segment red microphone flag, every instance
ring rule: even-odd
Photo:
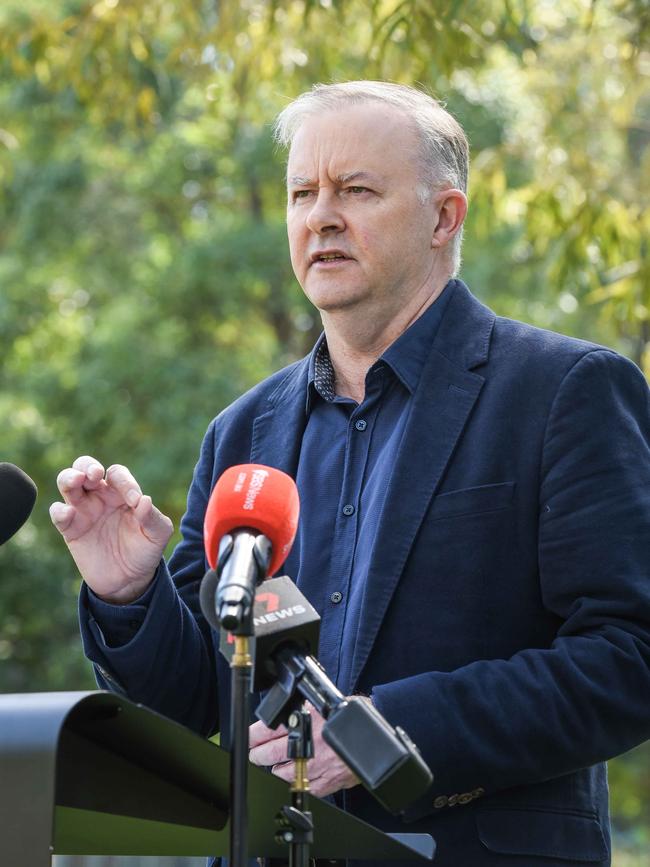
[[[230,467],[220,476],[210,497],[204,521],[204,540],[206,555],[211,568],[216,570],[220,543],[223,536],[239,529],[250,528],[266,536],[271,541],[272,551],[267,577],[273,575],[285,561],[295,537],[299,513],[299,496],[294,480],[287,474],[275,468],[256,464],[245,464]]]

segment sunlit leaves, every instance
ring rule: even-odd
[[[297,289],[289,267],[284,229],[283,159],[271,144],[270,123],[282,105],[314,82],[372,77],[419,84],[445,100],[468,132],[473,158],[463,274],[475,291],[500,312],[619,347],[650,369],[650,207],[650,8],[645,0],[468,0],[223,0],[3,0],[0,17],[0,459],[22,464],[42,489],[33,522],[0,552],[1,586],[0,689],[67,688],[90,685],[75,633],[75,570],[46,516],[57,471],[81,451],[129,463],[162,508],[178,521],[201,434],[214,413],[264,375],[307,351],[318,330],[318,320]],[[623,808],[638,817],[638,799]]]

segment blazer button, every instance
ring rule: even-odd
[[[438,796],[434,801],[434,809],[440,809],[447,806],[448,800],[446,796]]]
[[[448,807],[452,807],[456,806],[459,800],[459,796],[458,794],[454,794],[448,797]]]

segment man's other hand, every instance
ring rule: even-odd
[[[64,502],[54,502],[50,508],[50,519],[62,535],[85,582],[103,600],[116,604],[127,604],[142,595],[154,576],[161,557],[173,530],[173,523],[154,506],[150,497],[143,494],[137,482],[126,467],[112,464],[107,470],[92,456],[83,456],[58,474],[57,485]]]
[[[325,721],[319,713],[310,706],[306,705],[311,715],[314,747],[314,758],[308,761],[307,767],[310,789],[310,793],[318,797],[324,797],[340,790],[351,788],[360,782],[357,777],[322,738],[322,730]],[[295,762],[287,759],[288,736],[285,727],[281,726],[276,730],[270,729],[259,720],[249,728],[250,761],[255,765],[271,767],[272,773],[288,783],[293,782],[295,774]]]

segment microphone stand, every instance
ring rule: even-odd
[[[357,776],[362,784],[387,811],[396,815],[428,791],[434,778],[415,745],[400,727],[393,728],[369,702],[344,696],[311,652],[317,647],[320,617],[287,576],[267,580],[253,607],[252,594],[266,572],[266,537],[258,536],[252,555],[244,558],[251,570],[242,581],[240,569],[224,569],[219,579],[211,569],[202,580],[200,595],[201,609],[210,624],[221,630],[220,651],[231,660],[232,685],[231,726],[231,867],[245,867],[247,855],[246,838],[246,797],[251,679],[256,691],[267,691],[255,714],[272,730],[282,723],[288,727],[288,758],[297,764],[290,805],[284,806],[276,818],[276,842],[290,844],[290,867],[309,867],[309,847],[313,840],[313,821],[308,806],[307,759],[313,756],[310,716],[301,710],[306,699],[324,718],[322,738]],[[226,563],[232,552],[231,537],[223,537],[218,564]],[[255,643],[255,673],[250,663],[252,638]],[[234,655],[230,635],[235,637]]]
[[[283,806],[275,819],[278,830],[275,835],[276,842],[289,844],[289,867],[309,867],[310,861],[309,853],[313,838],[314,828],[312,814],[308,809],[309,791],[309,783],[307,771],[307,761],[314,756],[314,749],[310,715],[305,709],[291,712],[287,721],[288,735],[287,757],[295,761],[295,772],[294,781],[291,787],[291,804]]]
[[[250,638],[252,634],[252,619],[249,634],[234,636],[235,650],[231,663],[231,670],[230,787],[231,818],[230,827],[230,862],[233,867],[245,867],[248,860],[247,838],[248,834],[247,797],[249,737],[251,684],[252,680],[252,660],[250,652]]]
[[[221,630],[230,634],[234,639],[234,653],[230,662],[231,674],[230,754],[230,867],[246,867],[248,859],[248,813],[247,806],[249,735],[252,677],[253,668],[251,650],[251,640],[254,635],[253,608],[255,589],[265,577],[271,554],[271,544],[267,538],[253,530],[243,528],[236,536],[225,535],[221,540],[216,574],[212,569],[205,575],[201,586],[201,607],[210,623],[216,622]]]

